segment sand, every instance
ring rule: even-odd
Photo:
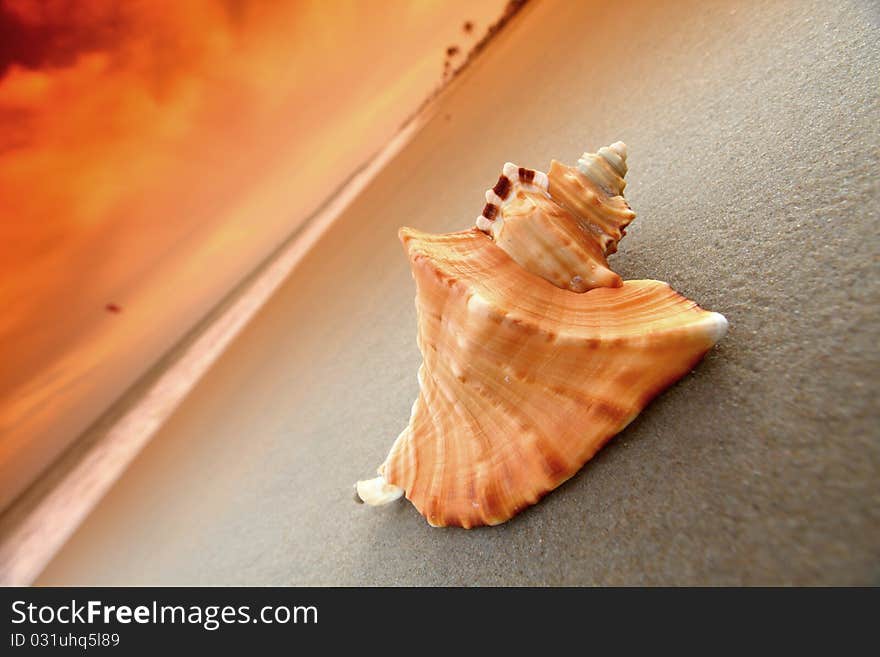
[[[879,287],[877,281],[880,139],[878,17],[876,9],[843,2],[765,3],[747,9],[732,2],[639,3],[612,9],[604,3],[544,2],[529,7],[438,102],[432,119],[325,235],[185,401],[44,572],[38,584],[373,584],[394,585],[549,584],[867,584],[880,582],[880,444],[877,390]],[[375,510],[352,503],[351,484],[373,472],[406,420],[417,389],[413,285],[395,230],[403,224],[440,232],[470,225],[504,160],[543,169],[552,157],[568,160],[619,138],[629,145],[628,199],[639,214],[612,265],[626,278],[658,278],[730,320],[731,332],[694,372],[663,395],[577,475],[539,504],[501,527],[475,530],[431,529],[408,502]]]

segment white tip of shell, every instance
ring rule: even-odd
[[[509,162],[506,162],[503,167],[503,174],[509,178],[513,181],[517,181],[519,178],[519,167],[513,163]]]
[[[627,148],[625,143],[621,141],[618,141],[613,144],[609,146],[609,149],[615,152],[625,161],[627,157]]]
[[[484,215],[479,215],[476,220],[476,227],[483,232],[488,233],[491,231],[491,223]]]
[[[372,506],[379,506],[387,504],[400,498],[405,493],[403,489],[387,482],[381,475],[373,479],[358,481],[356,485],[357,496],[365,503]]]
[[[716,312],[712,312],[707,319],[707,323],[709,326],[709,336],[713,344],[714,344],[724,337],[727,332],[729,325],[728,321],[724,315]]]

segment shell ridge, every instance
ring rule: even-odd
[[[486,423],[494,423],[495,419],[491,409],[480,405],[479,386],[483,382],[475,363],[469,363],[464,366],[464,381],[459,380],[450,364],[458,358],[456,351],[460,351],[460,344],[448,344],[448,349],[443,349],[431,356],[431,376],[436,385],[440,386],[439,380],[445,378],[449,380],[449,385],[455,386],[457,390],[449,390],[445,400],[452,408],[451,413],[458,417],[470,430],[466,432],[475,438],[466,443],[471,453],[477,439],[483,443],[485,454],[491,454],[499,446],[490,439]],[[483,521],[487,522],[492,519],[487,513],[491,511],[491,506],[486,503],[486,488],[484,484],[476,490],[478,506]],[[481,453],[477,453],[476,458],[469,461],[475,473],[479,470],[479,465],[486,460]],[[461,327],[450,326],[454,333]],[[507,497],[507,492],[498,491],[500,495]],[[478,354],[475,358],[485,358],[485,354]],[[461,432],[461,428],[455,428],[457,433]]]
[[[420,443],[433,449],[435,456],[434,462],[435,466],[431,474],[430,481],[426,489],[426,497],[435,501],[434,506],[427,506],[420,510],[432,526],[438,510],[438,501],[443,499],[443,488],[442,481],[448,464],[447,457],[447,438],[443,431],[438,431],[437,416],[432,410],[435,406],[438,396],[442,394],[432,373],[428,372],[427,380],[432,384],[427,386],[433,393],[427,401],[426,408],[427,412],[424,418],[430,428]],[[412,495],[415,499],[415,490]]]
[[[483,409],[474,407],[474,395],[465,393],[471,392],[472,386],[470,377],[464,382],[459,381],[444,360],[439,357],[431,370],[436,369],[436,373],[432,373],[435,383],[440,378],[450,378],[450,384],[459,388],[455,401],[446,398],[442,401],[449,407],[448,417],[457,417],[462,422],[454,428],[455,435],[469,434],[473,439],[463,440],[468,452],[475,457],[466,461],[468,470],[473,474],[468,481],[467,492],[461,494],[460,486],[456,487],[457,495],[446,500],[453,503],[452,508],[442,507],[436,509],[437,515],[444,520],[450,512],[456,520],[442,524],[459,524],[465,527],[486,524],[491,524],[498,520],[489,514],[494,506],[487,503],[487,487],[492,487],[492,482],[479,477],[480,467],[486,460],[482,452],[473,452],[477,440],[483,440],[486,455],[495,447],[489,438],[485,429],[485,422],[492,419],[491,413],[479,412]],[[462,504],[471,504],[470,508],[458,509]],[[503,485],[504,476],[495,480]]]
[[[535,443],[539,448],[543,446],[542,457],[550,464],[554,459],[557,463],[561,459],[571,462],[571,458],[565,458],[559,448],[559,441],[555,436],[560,433],[559,424],[554,412],[548,408],[544,409],[534,404],[528,396],[518,399],[515,403],[508,400],[497,377],[489,377],[481,374],[482,368],[477,367],[480,363],[476,362],[472,365],[476,374],[468,378],[477,380],[484,389],[494,391],[496,403],[504,405],[503,417],[519,418],[520,425],[531,426]],[[491,408],[479,413],[479,424],[494,421],[497,411]],[[507,444],[512,445],[520,452],[520,442],[507,440]],[[549,480],[540,490],[545,490],[553,486]],[[463,401],[473,396],[460,395],[459,399]],[[479,358],[486,359],[488,355],[482,354]],[[576,403],[580,400],[576,398],[572,400]],[[572,466],[566,463],[568,469]]]
[[[466,414],[479,429],[478,433],[482,434],[487,445],[498,456],[492,459],[489,465],[496,464],[508,470],[508,459],[503,459],[498,447],[513,446],[519,454],[525,456],[516,440],[507,440],[499,443],[490,439],[486,424],[492,424],[498,429],[504,428],[499,424],[497,411],[493,408],[489,400],[478,393],[471,395],[463,395],[461,411]],[[494,507],[486,504],[485,486],[478,490],[480,514],[484,521],[497,521],[509,518],[506,511],[501,513],[496,517],[486,515]],[[508,405],[504,417],[517,417],[523,414],[522,409]],[[499,476],[498,480],[503,482],[505,478]],[[525,458],[524,463],[531,464],[529,460]],[[512,498],[509,492],[504,498]],[[511,473],[507,472],[508,479]],[[520,421],[525,423],[525,419]],[[504,403],[503,399],[499,400]]]
[[[544,285],[545,292],[550,292],[542,306],[520,304],[505,312],[511,318],[522,323],[526,328],[541,331],[544,325],[540,320],[549,313],[557,314],[562,310],[574,307],[581,320],[592,320],[588,322],[582,321],[569,328],[573,329],[572,337],[596,337],[596,326],[603,325],[604,315],[615,310],[615,305],[624,303],[633,304],[628,294],[650,293],[645,286],[656,286],[667,290],[679,300],[689,301],[663,282],[646,279],[628,281],[619,289],[627,294],[618,297],[608,295],[610,288],[597,288],[582,294],[556,288],[542,279],[535,284]],[[496,263],[481,276],[475,276],[463,268],[453,265],[453,271],[444,271],[442,275],[460,278],[463,285],[473,285],[482,298],[492,307],[498,309],[511,302],[511,297],[516,296],[519,302],[530,301],[527,297],[515,295],[513,290],[507,290],[489,285],[494,279],[502,279],[510,273],[505,270],[515,266],[515,262]],[[497,248],[489,239],[480,248]],[[629,321],[634,330],[640,328],[640,323]],[[485,259],[472,253],[471,257],[481,262]],[[443,270],[439,263],[431,262],[432,266]],[[523,276],[534,277],[527,272],[520,272]]]
[[[492,452],[493,448],[498,446],[493,444],[485,429],[486,421],[492,422],[492,415],[484,409],[472,407],[476,399],[476,395],[463,395],[462,403],[455,408],[456,415],[473,428],[471,433],[475,439],[480,439],[483,443],[487,454]],[[470,466],[474,476],[470,479],[474,497],[470,502],[476,502],[478,506],[464,510],[472,515],[478,515],[480,522],[471,523],[465,514],[462,519],[467,524],[489,524],[492,519],[488,514],[491,508],[486,502],[485,482],[477,480],[480,468],[479,467],[486,458],[481,453],[477,453],[475,459],[470,460]],[[469,453],[473,453],[473,446],[476,440],[466,441]],[[502,483],[505,477],[498,478]],[[468,385],[462,382],[461,387]],[[446,369],[447,375],[452,373]]]

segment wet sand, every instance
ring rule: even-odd
[[[769,3],[748,11],[731,3],[645,3],[614,10],[602,3],[543,2],[527,8],[435,105],[433,118],[328,231],[162,428],[38,580],[38,584],[857,584],[876,583],[880,574],[880,423],[876,401],[880,293],[874,267],[879,242],[877,169],[880,159],[877,12],[850,3]],[[470,225],[505,160],[544,169],[552,157],[568,160],[620,138],[629,144],[628,198],[638,215],[612,264],[626,278],[657,278],[730,319],[731,331],[694,373],[665,393],[572,480],[505,526],[475,530],[431,529],[408,502],[376,510],[352,503],[352,482],[372,474],[408,417],[417,389],[413,284],[395,231],[401,225],[446,232]]]

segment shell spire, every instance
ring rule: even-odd
[[[417,289],[418,343],[424,359],[419,372],[420,391],[406,428],[398,436],[375,478],[357,483],[358,496],[370,505],[387,504],[404,494],[432,525],[470,527],[503,523],[575,474],[610,439],[624,428],[655,396],[691,370],[728,329],[723,315],[706,311],[657,280],[621,281],[607,266],[604,256],[612,252],[634,215],[622,197],[626,167],[626,147],[619,142],[594,154],[585,154],[574,168],[553,162],[549,175],[508,164],[487,198],[482,227],[438,236],[403,227],[399,235],[409,258]],[[584,293],[563,281],[578,272],[591,273],[595,284]],[[529,239],[545,250],[541,259]],[[550,246],[560,251],[551,258]]]
[[[609,268],[606,256],[616,251],[618,242],[625,234],[625,228],[636,216],[622,196],[626,171],[626,147],[621,141],[601,149],[597,154],[584,153],[575,168],[553,161],[548,174],[507,163],[494,187],[486,192],[486,204],[476,222],[477,228],[487,234],[521,266],[561,288],[581,293],[598,287],[619,287],[623,280]]]

